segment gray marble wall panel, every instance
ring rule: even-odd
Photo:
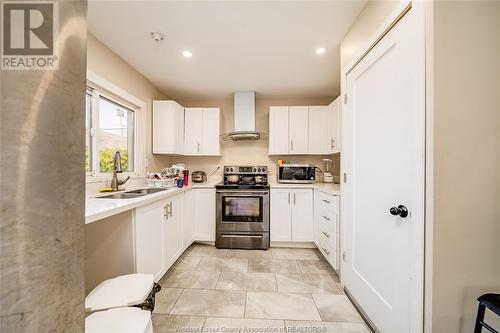
[[[84,332],[84,191],[85,187],[84,170],[84,98],[86,82],[86,23],[87,1],[59,1],[59,69],[54,71],[16,70],[1,70],[0,152],[0,332]]]

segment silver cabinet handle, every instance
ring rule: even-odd
[[[323,248],[322,249],[328,256],[330,253],[327,249]]]
[[[168,221],[168,204],[164,206],[164,216]]]
[[[332,150],[335,146],[335,139],[333,138],[331,138],[331,148]]]
[[[174,216],[173,215],[173,208],[172,204],[173,206],[172,202],[170,202],[169,207],[170,208],[169,211],[170,217]]]
[[[288,193],[288,204],[292,203],[291,202],[291,195],[292,194]]]
[[[296,203],[296,193],[293,193],[293,202],[295,206]]]
[[[290,150],[293,151],[293,140],[290,140]]]
[[[330,221],[330,217],[326,216],[322,216],[325,220]]]
[[[322,232],[328,239],[330,236],[331,235],[326,232]]]
[[[322,199],[322,201],[329,204],[330,202],[330,201],[326,199]]]
[[[197,145],[197,151],[200,152],[200,142],[198,142]]]

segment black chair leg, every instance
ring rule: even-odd
[[[475,333],[481,333],[482,328],[482,324],[481,324],[484,320],[485,310],[485,306],[480,304],[478,308],[478,311],[475,325],[474,332]]]

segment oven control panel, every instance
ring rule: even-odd
[[[268,174],[268,170],[267,166],[224,166],[223,170],[224,174],[243,174],[252,175],[259,174],[266,175]]]

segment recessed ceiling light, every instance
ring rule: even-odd
[[[315,53],[319,55],[319,54],[323,54],[326,50],[325,48],[321,47],[319,49],[318,47],[315,51]]]
[[[160,32],[151,32],[151,37],[154,41],[159,42],[165,39],[165,35]]]
[[[187,50],[186,50],[182,52],[182,55],[187,58],[191,58],[192,56],[192,52]]]

